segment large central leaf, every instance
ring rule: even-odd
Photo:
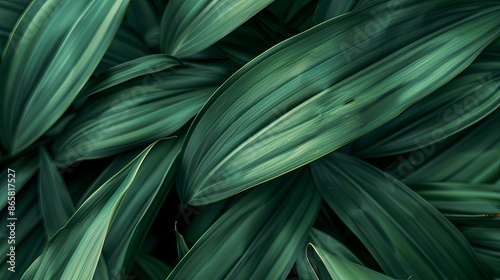
[[[221,86],[204,107],[193,124],[183,153],[178,186],[179,195],[183,201],[196,205],[217,201],[302,166],[336,149],[391,120],[408,107],[446,83],[468,66],[481,50],[500,34],[500,3],[496,1],[375,1],[345,15],[330,20],[277,45],[246,65]]]

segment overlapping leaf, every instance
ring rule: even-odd
[[[308,170],[302,169],[267,183],[249,192],[229,208],[207,231],[194,245],[174,269],[167,279],[282,279],[287,275],[294,262],[301,244],[305,241],[320,204],[320,198],[311,183]]]
[[[426,183],[411,185],[410,187],[440,211],[451,214],[493,214],[500,213],[500,185],[496,184],[466,183],[448,182],[436,182],[432,183]]]
[[[251,1],[241,0],[227,0],[223,1],[213,0],[186,0],[184,1],[170,1],[167,6],[163,15],[161,25],[161,49],[163,53],[169,54],[178,57],[185,57],[199,52],[210,46],[217,41],[235,29],[259,11],[264,8],[274,0],[255,0]]]
[[[307,253],[310,263],[312,269],[314,269],[316,275],[321,279],[330,279],[334,280],[341,279],[362,279],[385,280],[393,279],[378,272],[369,269],[349,260],[336,256],[321,248],[310,244],[307,248]]]
[[[79,1],[57,0],[33,0],[14,29],[5,49],[0,70],[0,92],[2,92],[0,106],[0,140],[4,148],[12,154],[18,153],[32,143],[50,128],[70,105],[104,54],[118,28],[127,6],[128,0],[109,0],[99,1],[83,0]]]
[[[166,147],[172,147],[171,141],[166,140],[153,143],[149,146],[126,167],[100,187],[75,213],[63,228],[56,233],[46,246],[39,260],[32,265],[24,275],[22,279],[92,279],[95,270],[98,263],[106,236],[120,207],[121,203],[129,190],[139,188],[148,183],[161,183],[165,177],[168,169],[151,173],[151,166],[168,167],[175,158],[175,153],[171,153],[165,156],[164,151]]]
[[[362,265],[362,262],[346,247],[340,242],[331,236],[319,230],[313,228],[310,233],[308,243],[313,244],[317,247],[319,247],[332,255],[336,256],[345,260],[350,261],[356,264]],[[300,251],[296,261],[298,276],[303,280],[312,280],[316,279],[316,273],[311,269],[310,264],[307,258],[307,245]]]
[[[500,180],[499,172],[500,160],[500,134],[496,133],[500,116],[500,111],[497,110],[468,131],[459,139],[449,146],[442,150],[437,151],[433,146],[424,149],[429,151],[430,155],[430,159],[424,162],[419,166],[411,166],[414,170],[402,181],[407,184],[415,184],[427,182],[458,182],[481,183],[494,183],[498,184]],[[395,173],[398,166],[390,168]],[[435,156],[431,152],[435,150]]]
[[[417,279],[490,279],[489,275],[480,264],[470,246],[460,232],[434,208],[414,192],[398,181],[366,163],[347,155],[333,153],[322,159],[312,163],[311,168],[314,181],[322,196],[343,221],[359,238],[375,258],[383,269],[389,276],[406,279],[411,276]]]
[[[30,0],[20,0],[16,1],[4,0],[0,0],[0,19],[1,17],[0,24],[0,57],[3,52],[3,48],[7,42],[11,32],[14,27],[16,22],[28,4]]]
[[[67,164],[78,160],[98,158],[110,156],[170,135],[187,123],[199,110],[213,92],[231,73],[229,69],[216,65],[191,65],[185,68],[171,69],[167,71],[139,77],[103,91],[98,94],[94,94],[78,115],[70,123],[65,133],[58,138],[53,146],[56,161]]]
[[[191,129],[183,153],[178,185],[179,194],[183,202],[198,205],[217,201],[302,166],[336,149],[391,120],[408,107],[446,83],[468,66],[481,50],[500,34],[499,2],[495,1],[472,2],[463,0],[450,2],[442,0],[429,2],[413,1],[398,2],[386,1],[374,1],[354,11],[321,24],[275,46],[243,67],[220,87],[199,113]],[[371,29],[364,37],[344,30],[353,28]]]
[[[487,48],[464,72],[429,96],[412,106],[395,119],[387,124],[360,139],[353,148],[356,155],[365,156],[379,156],[406,153],[438,142],[472,125],[497,109],[500,105],[500,49]]]
[[[5,167],[0,174],[0,180],[5,183],[0,184],[0,193],[6,197],[8,194],[8,179],[9,169],[14,170],[15,174],[15,180],[14,184],[12,184],[15,188],[15,192],[19,193],[25,185],[31,178],[39,168],[38,161],[38,155],[26,155],[19,158],[8,165],[6,169]],[[4,210],[7,205],[8,200],[3,198],[0,202],[0,210]]]

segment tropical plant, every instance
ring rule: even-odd
[[[0,227],[0,279],[166,279],[171,280],[254,279],[500,279],[500,1],[494,0],[97,0],[0,0],[0,158],[1,220],[8,225]]]

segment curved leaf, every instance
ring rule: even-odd
[[[136,279],[164,280],[172,270],[171,268],[157,259],[149,255],[145,254],[139,254],[136,259],[136,266],[132,272],[133,276],[139,277]]]
[[[305,240],[319,208],[321,199],[312,186],[307,170],[303,169],[267,183],[247,193],[227,210],[205,233],[193,246],[171,273],[167,279],[273,279],[282,279],[288,274],[298,253],[300,246]]]
[[[498,183],[500,179],[499,173],[500,159],[500,134],[491,132],[496,131],[500,120],[500,110],[497,110],[480,123],[467,132],[456,142],[439,153],[436,151],[436,156],[416,167],[409,166],[414,169],[403,181],[407,185],[429,182],[458,182],[481,183]],[[429,147],[429,154],[433,147]],[[424,149],[422,153],[427,152]],[[392,169],[398,169],[398,167]]]
[[[311,267],[319,277],[319,279],[330,279],[334,280],[349,279],[362,279],[385,280],[393,279],[392,278],[369,269],[351,261],[335,256],[319,247],[309,244],[307,248],[307,252]]]
[[[36,140],[51,127],[69,106],[93,71],[109,45],[118,28],[127,6],[128,0],[111,0],[99,1],[83,0],[79,1],[57,0],[33,0],[16,26],[6,47],[0,70],[0,92],[2,92],[0,106],[0,139],[4,147],[12,154],[18,153]]]
[[[355,142],[353,149],[358,156],[382,156],[409,152],[438,142],[474,124],[497,109],[500,105],[500,48],[494,52],[489,47],[464,71],[450,82],[422,100],[412,106],[392,121]]]
[[[38,199],[43,218],[48,239],[50,239],[59,229],[63,227],[73,214],[76,211],[65,183],[55,164],[45,149],[40,149],[40,171],[38,177]]]
[[[161,49],[163,53],[169,54],[178,57],[184,57],[192,55],[204,50],[242,24],[259,11],[264,8],[274,0],[225,0],[221,1],[215,0],[186,0],[184,1],[170,1],[167,6],[163,15],[161,25]]]
[[[57,232],[45,247],[39,261],[30,267],[21,279],[92,279],[100,257],[102,248],[108,232],[115,218],[122,201],[129,189],[140,188],[147,182],[148,178],[164,178],[166,172],[157,172],[153,174],[147,167],[159,165],[164,161],[174,160],[170,157],[165,157],[163,153],[155,153],[158,147],[169,145],[168,140],[153,143],[149,146],[127,166],[105,183],[77,209],[75,213],[63,228]]]
[[[14,184],[16,193],[20,193],[19,192],[33,176],[39,167],[38,161],[38,155],[28,155],[19,158],[6,166],[8,168],[4,168],[0,174],[0,179],[2,183],[0,186],[0,194],[6,198],[8,193],[9,169],[14,170],[15,172],[15,182]],[[0,199],[0,210],[4,210],[7,205],[8,199]]]
[[[348,143],[391,120],[408,107],[450,80],[468,66],[484,47],[500,34],[499,2],[495,1],[472,2],[463,0],[422,2],[417,0],[398,2],[380,0],[369,3],[352,12],[323,23],[277,45],[244,66],[222,85],[198,114],[192,126],[183,152],[178,184],[178,192],[183,202],[195,205],[217,201],[302,166]],[[362,36],[344,29],[368,28],[372,31]],[[377,17],[372,14],[384,16],[385,21]]]
[[[120,64],[109,69],[100,75],[88,90],[88,95],[91,95],[109,88],[137,77],[162,71],[172,67],[181,65],[182,62],[170,56],[161,54],[154,54],[145,56]]]
[[[110,156],[170,135],[186,124],[199,110],[213,92],[231,74],[228,69],[217,66],[210,66],[192,65],[186,68],[171,69],[166,72],[160,72],[131,80],[94,95],[70,123],[67,130],[57,139],[52,147],[56,161],[65,164],[81,160],[99,158]]]
[[[315,184],[325,200],[335,212],[363,243],[375,258],[386,273],[390,276],[407,279],[411,276],[417,279],[491,279],[478,261],[470,246],[460,232],[435,209],[417,194],[395,179],[368,164],[347,155],[333,153],[311,164],[312,173]]]
[[[500,213],[500,185],[496,184],[467,183],[445,182],[435,182],[433,183],[424,183],[409,186],[416,192],[440,211],[445,213],[456,214],[491,214]]]
[[[351,11],[360,6],[369,2],[371,0],[319,0],[319,3],[317,7],[316,12],[314,16],[314,23],[315,25],[338,16]]]
[[[137,174],[134,180],[135,182],[130,186],[125,195],[111,227],[107,233],[106,240],[103,246],[103,254],[107,261],[108,269],[113,273],[123,271],[126,273],[130,270],[137,252],[159,211],[164,201],[172,186],[176,167],[175,160],[181,148],[183,141],[183,137],[161,142],[155,145],[151,151],[149,157],[143,162],[141,167],[144,171]]]
[[[0,18],[2,19],[0,22],[0,57],[3,52],[3,48],[7,42],[11,32],[14,27],[16,22],[22,14],[24,10],[30,2],[29,0],[20,0],[16,1],[6,0],[0,0]]]

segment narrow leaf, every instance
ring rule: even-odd
[[[92,279],[97,265],[106,236],[120,206],[123,199],[130,187],[141,186],[145,183],[143,179],[145,173],[149,176],[162,176],[166,174],[150,174],[151,169],[143,168],[157,164],[164,159],[164,154],[155,153],[155,148],[166,144],[168,140],[153,143],[126,167],[107,182],[86,201],[75,213],[63,228],[56,233],[46,246],[37,265],[30,267],[22,279]]]
[[[319,277],[319,279],[330,279],[334,280],[341,279],[362,279],[385,280],[390,280],[391,278],[353,262],[334,255],[319,247],[309,244],[307,251],[309,258],[311,267]]]
[[[169,276],[168,280],[175,279],[284,279],[289,272],[296,258],[300,246],[305,240],[319,208],[320,200],[311,183],[307,170],[302,169],[295,172],[267,183],[247,193],[223,214],[192,247]]]
[[[128,4],[128,0],[109,0],[99,1],[83,0],[79,1],[59,0],[34,0],[30,4],[17,24],[6,46],[0,70],[0,92],[2,92],[0,106],[0,140],[9,153],[16,154],[35,141],[52,126],[70,105],[103,56],[119,26]]]
[[[470,246],[460,232],[435,209],[417,194],[395,179],[368,164],[347,155],[333,153],[311,165],[314,182],[324,199],[335,212],[363,243],[375,258],[383,269],[389,276],[407,279],[411,276],[420,279],[490,279],[478,261]]]
[[[161,25],[161,48],[163,53],[169,54],[178,57],[185,57],[199,52],[210,46],[242,24],[274,0],[255,0],[251,1],[239,0],[227,0],[223,1],[211,0],[186,0],[184,1],[170,1],[167,6],[163,15]]]
[[[47,238],[50,239],[59,229],[63,227],[75,211],[75,208],[65,183],[52,159],[43,147],[40,151],[40,170],[38,178],[38,199],[44,222]]]

